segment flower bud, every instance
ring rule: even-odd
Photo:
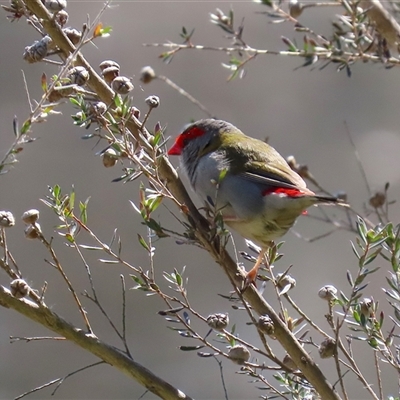
[[[144,84],[150,83],[152,80],[156,78],[155,72],[153,68],[150,66],[147,66],[143,67],[140,73],[141,74],[140,79]]]
[[[89,78],[89,73],[85,68],[81,66],[78,66],[73,68],[68,71],[68,76],[72,84],[77,84],[75,85],[81,86],[85,85]]]
[[[290,16],[296,19],[301,15],[303,11],[303,7],[301,3],[300,4],[298,0],[290,0],[289,3],[289,12]]]
[[[120,71],[119,66],[118,67],[114,66],[110,66],[108,67],[103,69],[102,72],[103,79],[110,85],[119,75]]]
[[[72,43],[75,45],[79,44],[82,38],[82,33],[78,30],[74,28],[64,28],[63,31]]]
[[[146,104],[151,108],[157,108],[160,104],[160,100],[158,96],[153,95],[148,97],[145,100]]]
[[[236,345],[229,349],[228,355],[231,360],[235,363],[241,365],[242,365],[249,360],[250,356],[250,351],[244,346],[240,344]]]
[[[45,0],[44,3],[45,6],[49,11],[54,12],[58,12],[66,8],[67,7],[67,3],[66,0]]]
[[[118,76],[112,81],[111,85],[112,89],[117,93],[122,95],[126,95],[127,94],[134,89],[134,86],[128,77]],[[106,70],[102,72],[104,73]]]
[[[70,87],[61,88],[57,85],[56,87],[52,89],[48,95],[48,100],[51,102],[57,102],[63,98],[65,98],[73,94],[74,90]]]
[[[62,27],[64,27],[68,21],[69,17],[68,13],[64,10],[60,10],[55,16],[55,21]]]
[[[376,305],[373,299],[371,298],[364,298],[360,303],[360,310],[361,312],[367,319],[375,317],[375,311]]]
[[[108,68],[110,67],[114,67],[115,68],[119,71],[120,69],[120,65],[116,62],[112,60],[106,60],[102,62],[99,65],[100,70],[103,71]]]
[[[303,179],[308,179],[310,176],[309,170],[307,165],[298,165],[298,167],[296,171]]]
[[[327,301],[331,301],[336,299],[337,289],[332,285],[325,285],[319,290],[318,295],[321,299],[323,299]]]
[[[384,193],[380,192],[376,192],[369,200],[369,204],[375,209],[381,207],[385,204],[386,200],[386,197]]]
[[[116,150],[112,148],[108,148],[102,155],[102,157],[103,165],[107,168],[113,167],[117,162],[118,160],[118,154]]]
[[[259,329],[262,333],[266,334],[272,338],[272,339],[276,339],[275,333],[275,329],[274,324],[270,317],[267,315],[261,315],[259,318],[257,325]]]
[[[132,115],[136,118],[139,119],[140,117],[140,110],[136,107],[132,106],[131,111]]]
[[[297,366],[289,354],[286,354],[282,361],[284,365],[292,370],[298,370]]]
[[[228,326],[229,322],[229,318],[228,314],[218,313],[214,314],[212,314],[207,317],[207,322],[208,326],[215,330],[220,331],[222,331]]]
[[[32,225],[28,225],[25,229],[24,231],[26,239],[31,239],[33,240],[39,238],[41,235],[41,229],[39,224],[37,223],[36,223]]]
[[[8,211],[0,211],[0,227],[2,227],[6,228],[11,227],[15,225],[15,219],[12,213]]]
[[[286,158],[286,161],[292,170],[296,171],[298,169],[298,165],[296,160],[294,156],[292,155],[291,155]]]
[[[276,277],[277,281],[277,286],[281,289],[280,294],[281,295],[282,295],[288,292],[288,291],[296,286],[296,281],[293,277],[288,274],[279,273]]]
[[[30,291],[30,288],[28,284],[22,279],[14,279],[10,284],[10,288],[11,294],[15,297],[19,299],[24,297],[28,295]]]
[[[320,344],[319,349],[319,353],[320,357],[324,359],[332,357],[335,353],[336,349],[336,343],[334,339],[332,338],[327,338]]]
[[[21,218],[26,224],[32,224],[36,222],[39,218],[39,211],[36,209],[31,209],[24,212]]]
[[[30,46],[25,47],[25,50],[23,54],[23,59],[29,63],[34,63],[43,60],[43,58],[47,55],[48,49],[51,46],[52,40],[49,36],[44,36],[40,41],[36,41]]]
[[[107,110],[107,106],[104,102],[98,101],[99,102],[90,103],[90,107],[89,108],[91,113],[95,114],[97,116],[105,114]]]

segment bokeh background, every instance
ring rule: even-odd
[[[114,59],[120,64],[122,74],[133,78],[135,106],[145,112],[144,98],[153,93],[161,97],[161,106],[150,116],[150,126],[158,121],[167,126],[168,135],[175,136],[189,120],[203,118],[205,114],[159,79],[143,87],[139,81],[140,69],[150,64],[158,74],[167,76],[203,103],[217,116],[233,123],[250,135],[262,139],[268,136],[269,142],[285,156],[293,154],[300,163],[306,163],[319,182],[330,191],[345,191],[352,205],[361,211],[368,198],[368,192],[344,125],[348,125],[372,190],[382,190],[385,182],[390,182],[390,200],[398,199],[400,189],[399,151],[400,147],[398,69],[385,70],[382,65],[356,64],[351,78],[329,66],[323,70],[308,67],[296,69],[302,61],[293,57],[261,56],[249,64],[245,78],[227,83],[228,71],[220,65],[229,59],[221,52],[181,51],[168,66],[159,59],[160,48],[144,47],[142,43],[180,42],[180,28],[195,29],[193,43],[218,46],[229,44],[222,31],[209,23],[209,15],[217,6],[227,13],[232,6],[238,23],[243,17],[245,22],[244,38],[252,47],[275,50],[284,49],[281,35],[302,41],[302,35],[294,32],[290,24],[270,24],[266,16],[255,13],[267,9],[250,1],[213,2],[209,1],[115,1],[101,18],[102,23],[113,27],[112,35],[84,48],[85,57],[95,66],[105,59]],[[150,261],[137,241],[137,231],[145,237],[146,231],[128,200],[138,201],[138,184],[111,183],[120,173],[121,165],[106,170],[95,153],[102,148],[93,141],[82,141],[81,136],[87,132],[72,125],[70,115],[75,112],[68,103],[60,107],[62,115],[51,117],[46,123],[32,127],[37,140],[25,148],[14,168],[0,179],[0,209],[11,210],[17,218],[17,225],[8,231],[9,246],[29,283],[38,289],[48,281],[46,303],[70,322],[84,326],[63,280],[44,260],[49,256],[39,242],[25,240],[19,216],[28,208],[38,208],[41,212],[40,222],[46,237],[55,236],[54,245],[68,275],[79,293],[89,288],[83,265],[74,252],[66,247],[53,231],[59,220],[40,200],[47,195],[48,185],[59,184],[66,192],[74,185],[78,200],[89,197],[89,224],[103,241],[110,241],[115,227],[121,236],[124,256],[135,265],[147,269]],[[136,360],[193,397],[201,399],[224,398],[218,365],[213,359],[201,359],[194,353],[182,352],[176,347],[195,343],[176,335],[156,312],[165,307],[157,297],[146,297],[141,291],[127,291],[127,326],[132,353]],[[24,392],[96,361],[94,357],[69,343],[60,341],[10,342],[9,336],[46,336],[52,333],[11,311],[0,308],[0,399],[11,399]],[[349,293],[345,270],[357,271],[357,263],[349,245],[355,234],[339,231],[312,244],[290,232],[285,236],[284,257],[276,267],[281,272],[291,265],[298,284],[291,294],[309,315],[327,329],[323,316],[327,311],[326,305],[316,294],[324,284],[333,284]],[[22,20],[9,24],[3,11],[0,15],[0,88],[0,157],[13,142],[12,121],[15,114],[21,122],[30,114],[21,70],[25,73],[31,98],[40,99],[40,78],[43,71],[49,76],[57,72],[54,66],[43,64],[27,65],[22,58],[23,48],[38,39],[38,34]],[[185,266],[190,302],[201,313],[228,312],[241,337],[260,346],[256,331],[245,324],[249,320],[244,312],[235,311],[217,293],[227,294],[231,288],[220,268],[203,252],[193,247],[177,246],[172,238],[156,242],[155,266],[158,274]],[[102,365],[71,376],[58,391],[55,398],[94,399],[133,399],[143,394],[145,389],[109,366]],[[128,271],[118,266],[100,264],[96,258],[100,256],[89,252],[88,256],[100,300],[120,327],[121,305],[120,274],[125,276],[128,287],[132,287]],[[230,399],[255,399],[262,394],[248,376],[236,374],[237,367],[224,361],[224,375]],[[70,25],[79,29],[89,16],[92,21],[103,5],[102,1],[68,1]],[[310,9],[300,17],[300,22],[329,37],[330,23],[338,9]],[[108,324],[92,304],[84,300],[96,334],[109,343],[121,346]],[[382,291],[388,266],[378,259],[374,266],[384,265],[364,292],[387,306]],[[305,217],[300,219],[295,228],[305,239],[328,231],[330,227]],[[372,352],[356,342],[355,347],[362,370],[376,386]],[[386,395],[397,393],[397,378],[383,367]],[[361,384],[357,382],[348,389],[351,400],[368,398]],[[332,360],[317,360],[329,377],[335,377]],[[36,399],[50,398],[52,388],[29,396]],[[390,215],[394,223],[399,219],[399,205],[393,204]],[[172,221],[166,209],[159,208],[160,221]],[[208,328],[193,321],[199,332],[205,334]],[[274,294],[267,288],[264,295],[274,303]],[[0,271],[1,284],[8,285],[8,277]],[[244,249],[243,239],[237,238],[236,247]],[[143,398],[155,398],[150,392]],[[318,357],[316,349],[309,350]]]

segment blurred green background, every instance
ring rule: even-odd
[[[265,138],[284,156],[294,154],[298,162],[307,164],[321,185],[333,192],[343,190],[355,209],[362,210],[369,196],[344,125],[346,120],[373,190],[382,190],[385,183],[391,182],[390,200],[398,199],[400,174],[399,161],[400,136],[398,132],[399,110],[398,69],[385,70],[382,65],[356,64],[351,79],[344,72],[338,73],[332,64],[320,72],[319,66],[296,69],[303,61],[294,57],[260,56],[249,64],[245,78],[227,83],[228,71],[220,65],[229,59],[224,53],[189,50],[179,52],[170,64],[164,64],[159,57],[161,48],[144,47],[142,43],[180,42],[180,28],[195,29],[193,43],[218,46],[231,44],[221,30],[209,22],[209,15],[217,6],[227,13],[232,6],[238,23],[244,17],[244,39],[251,47],[275,50],[285,50],[281,35],[301,41],[303,35],[294,32],[291,24],[270,24],[266,16],[255,13],[267,9],[250,1],[226,2],[196,1],[115,1],[101,18],[102,23],[113,28],[111,36],[84,47],[84,55],[95,67],[106,58],[116,60],[121,66],[121,73],[134,79],[133,99],[136,106],[145,113],[144,98],[154,93],[161,98],[161,106],[150,116],[149,127],[158,121],[167,126],[167,135],[174,137],[189,120],[206,117],[201,111],[160,80],[142,86],[139,80],[141,67],[151,65],[158,74],[167,76],[199,100],[218,117],[230,121],[252,137]],[[89,288],[83,265],[75,253],[64,245],[53,229],[60,221],[38,200],[47,196],[47,185],[59,184],[67,192],[74,184],[77,198],[84,201],[90,195],[89,224],[102,240],[109,241],[116,226],[122,238],[124,256],[133,264],[148,270],[149,260],[137,241],[137,232],[146,235],[146,230],[128,200],[138,201],[138,182],[124,185],[110,181],[120,175],[121,165],[106,170],[95,153],[103,148],[92,141],[82,141],[81,136],[87,132],[72,125],[73,108],[67,103],[61,106],[62,115],[49,117],[48,122],[33,127],[33,136],[39,138],[18,155],[19,162],[8,174],[1,176],[0,209],[11,210],[17,218],[17,225],[8,231],[9,246],[29,283],[38,289],[48,281],[46,303],[66,319],[83,328],[82,320],[62,279],[44,260],[49,256],[39,242],[25,240],[20,215],[30,207],[41,210],[40,224],[46,237],[55,236],[54,245],[66,271],[79,293]],[[204,359],[178,349],[179,345],[197,344],[167,329],[167,323],[155,313],[165,306],[158,297],[145,297],[142,292],[128,291],[127,296],[127,326],[132,353],[137,361],[193,397],[200,399],[224,398],[218,366],[214,359]],[[14,312],[1,308],[0,313],[0,398],[8,399],[98,360],[68,342],[44,341],[10,343],[9,336],[45,336],[51,333]],[[340,231],[311,244],[290,232],[285,236],[284,257],[276,267],[278,273],[293,264],[291,272],[297,280],[297,286],[291,293],[301,307],[327,330],[324,318],[328,306],[316,295],[323,285],[332,284],[348,292],[346,269],[357,272],[357,263],[349,245],[355,234]],[[2,11],[0,17],[0,88],[0,158],[13,142],[12,121],[15,114],[22,123],[30,113],[21,70],[25,73],[31,98],[39,99],[41,95],[40,78],[44,71],[48,77],[58,72],[54,66],[41,63],[29,65],[22,60],[23,48],[40,37],[24,20],[10,24]],[[248,319],[244,312],[236,311],[218,293],[226,294],[232,289],[223,273],[207,254],[194,247],[178,246],[169,238],[156,242],[155,264],[158,275],[187,266],[189,300],[200,313],[228,312],[241,337],[260,346],[256,331],[247,325]],[[62,385],[54,397],[62,399],[130,399],[139,397],[145,389],[109,366],[101,365],[73,376]],[[121,295],[119,274],[124,274],[130,288],[129,271],[118,266],[101,264],[96,260],[100,256],[89,252],[88,256],[100,300],[121,327]],[[237,366],[224,361],[224,375],[230,399],[255,399],[264,393],[244,375],[236,375]],[[92,21],[104,3],[99,1],[68,1],[69,24],[79,30],[89,17]],[[326,36],[330,35],[330,22],[340,9],[309,9],[299,19],[301,23]],[[84,300],[96,334],[109,343],[122,346],[94,304]],[[372,352],[362,343],[354,343],[362,372],[376,385]],[[331,227],[302,216],[294,228],[304,237],[313,237],[328,231]],[[384,264],[364,293],[387,305],[381,290],[388,266]],[[385,365],[382,372],[387,395],[397,392],[396,376]],[[308,349],[331,379],[336,381],[333,360],[319,360],[316,349]],[[368,397],[359,382],[348,387],[351,400]],[[30,395],[32,399],[50,398],[52,388]],[[396,203],[389,214],[395,224],[399,219],[399,209]],[[268,286],[263,295],[275,305],[275,298],[272,288]],[[173,220],[162,206],[159,213],[160,222]],[[205,334],[209,328],[193,321],[200,334]],[[8,277],[0,271],[1,284],[8,286]],[[244,249],[244,239],[236,238],[237,249]],[[155,398],[150,392],[143,398]],[[383,264],[378,258],[374,266]],[[350,373],[344,381],[351,382]]]

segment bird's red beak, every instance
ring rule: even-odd
[[[181,155],[183,147],[182,148],[181,140],[181,136],[178,136],[175,141],[175,142],[172,146],[168,151],[168,155]]]

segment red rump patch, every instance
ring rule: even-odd
[[[179,135],[176,139],[175,142],[168,152],[169,155],[180,155],[182,152],[188,141],[189,141],[203,135],[205,131],[195,126]]]
[[[273,187],[275,188],[270,188],[263,191],[262,194],[264,196],[272,194],[283,194],[288,196],[289,197],[297,197],[304,196],[304,193],[302,192],[298,189],[289,188],[277,187]]]

